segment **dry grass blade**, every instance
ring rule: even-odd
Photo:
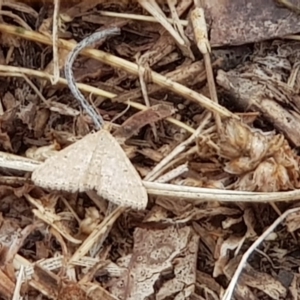
[[[98,41],[100,41],[108,37],[116,35],[120,33],[120,30],[117,28],[112,28],[110,29],[104,30],[93,34],[84,39],[78,44],[74,48],[71,52],[69,56],[65,65],[65,76],[67,80],[70,89],[74,97],[85,111],[89,115],[93,122],[97,130],[103,127],[104,121],[101,115],[95,111],[95,110],[85,99],[83,95],[77,87],[76,83],[72,69],[74,62],[78,55],[82,50]]]
[[[30,69],[26,68],[17,67],[4,65],[0,65],[0,76],[21,77],[27,76],[26,75],[45,79],[51,81],[53,76],[47,73],[40,71]],[[92,94],[112,99],[118,96],[117,95],[95,87],[86,84],[80,83],[76,83],[77,87],[82,91]],[[166,120],[171,123],[177,126],[186,130],[187,132],[192,133],[194,132],[194,129],[180,121],[175,119],[171,117],[166,118]],[[147,107],[139,103],[132,101],[127,101],[128,105],[139,110],[146,110]],[[58,81],[59,84],[67,85],[66,79],[59,77]]]
[[[179,45],[180,46],[184,46],[185,44],[184,40],[182,38],[178,33],[170,24],[167,20],[163,12],[159,6],[157,5],[155,0],[146,1],[142,0],[138,0],[139,4],[149,12],[158,22],[162,24],[162,25],[173,37]]]
[[[223,117],[231,117],[235,119],[239,119],[239,117],[220,105],[213,102],[205,96],[194,91],[181,84],[174,82],[166,77],[155,72],[151,71],[150,74],[153,82],[188,99],[197,103],[207,109],[211,111],[219,114]],[[123,59],[104,52],[99,50],[91,49],[85,49],[81,53],[91,57],[109,64],[114,67],[121,69],[123,69],[128,72],[137,76],[138,74],[138,66],[133,63]],[[29,40],[38,42],[49,45],[53,45],[52,44],[51,40],[47,37],[37,33],[28,31],[22,28],[17,27],[3,24],[0,24],[0,31],[8,33],[17,36],[22,37]],[[62,39],[59,39],[59,46],[66,48],[70,50],[74,48],[74,43],[72,43]]]
[[[43,4],[37,1],[3,0],[0,5],[0,83],[2,94],[0,104],[0,278],[0,298],[19,300],[26,298],[117,300],[156,299],[224,299],[298,299],[300,295],[297,236],[300,229],[300,166],[298,125],[300,118],[300,42],[281,39],[262,41],[270,33],[274,37],[274,24],[283,23],[276,35],[297,32],[297,14],[287,8],[277,7],[278,0],[249,0],[253,6],[245,7],[238,1],[166,0],[112,1],[102,0],[72,1],[48,0]],[[260,23],[267,16],[269,23],[261,29]],[[255,26],[241,27],[246,21]],[[234,4],[240,13],[236,20]]]
[[[121,13],[106,11],[98,11],[99,14],[103,16],[113,17],[120,18],[135,20],[147,22],[157,22],[157,19],[151,16],[140,15],[134,14],[125,13]],[[179,22],[180,22],[182,26],[186,26],[188,25],[188,21],[184,20],[180,20]],[[171,24],[173,24],[175,21],[173,19],[169,18],[167,18],[167,21]]]
[[[89,236],[76,251],[71,258],[69,262],[70,264],[80,259],[88,253],[95,243],[97,243],[100,238],[110,231],[111,228],[121,214],[125,212],[125,208],[121,207],[118,207],[101,222],[94,230]]]
[[[52,84],[56,84],[58,81],[60,76],[59,67],[59,62],[58,43],[58,28],[59,16],[60,0],[54,0],[54,5],[53,24],[52,32],[53,52],[53,67],[54,71],[53,75],[54,77],[52,81]]]
[[[172,160],[173,159],[182,152],[191,144],[196,140],[205,126],[208,122],[211,117],[211,113],[207,113],[203,118],[200,124],[194,133],[186,140],[175,148],[174,148],[172,152],[168,155],[149,172],[145,178],[145,180],[150,181],[152,181],[156,179],[167,164],[169,164]]]
[[[234,276],[233,276],[229,285],[223,297],[222,296],[222,300],[231,300],[233,295],[235,286],[242,271],[246,264],[248,259],[255,249],[273,232],[277,226],[283,222],[290,214],[300,211],[300,208],[293,208],[295,209],[290,209],[286,211],[274,221],[272,225],[266,230],[264,232],[248,249],[244,254],[240,262],[238,267],[235,272]]]
[[[24,283],[25,275],[25,267],[26,266],[22,265],[19,271],[18,278],[17,276],[17,281],[15,287],[14,294],[12,300],[18,300],[22,299],[20,293],[21,288],[23,281]]]
[[[189,171],[187,164],[183,164],[178,166],[167,173],[161,176],[157,179],[155,181],[159,183],[166,183],[174,179],[175,178],[179,177],[185,173]]]
[[[274,192],[270,193],[266,192],[256,192],[236,191],[193,187],[160,183],[147,181],[142,181],[149,195],[163,196],[167,196],[171,198],[183,198],[193,200],[197,202],[213,201],[236,202],[257,202],[255,203],[269,202],[292,201],[300,199],[300,190],[297,189],[292,191],[282,192]],[[41,165],[41,162],[3,152],[0,152],[0,167],[4,167],[9,169],[28,172],[33,172],[37,167]]]
[[[35,199],[29,195],[25,195],[26,199],[35,207],[38,209],[33,209],[33,212],[35,216],[39,219],[43,221],[50,226],[54,227],[57,231],[69,241],[72,243],[77,244],[81,244],[82,241],[77,239],[73,238],[70,234],[64,227],[62,224],[62,219],[58,216],[52,212],[48,211]]]
[[[207,27],[203,8],[197,7],[191,12],[191,19],[193,26],[194,34],[198,48],[203,55],[204,59],[207,76],[207,81],[211,98],[214,102],[218,103],[218,99],[217,94],[214,78],[210,55],[211,53],[211,48],[209,43],[208,36]],[[219,114],[215,114],[216,125],[219,133],[222,125]]]
[[[193,202],[196,204],[201,202],[210,201],[230,202],[234,203],[239,202],[249,202],[254,203],[281,202],[299,200],[300,198],[300,189],[296,190],[284,192],[249,192],[212,189],[201,188],[184,186],[167,184],[163,184],[154,182],[145,182],[144,180],[144,185],[150,195],[163,196],[173,198],[178,198],[194,200]]]
[[[0,10],[0,15],[7,16],[13,18],[16,22],[17,23],[21,26],[25,28],[30,31],[32,30],[29,25],[25,22],[24,21],[24,20],[17,15],[11,12],[8,12]]]

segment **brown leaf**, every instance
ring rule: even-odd
[[[18,118],[20,118],[24,124],[26,124],[31,131],[33,128],[34,121],[36,114],[37,106],[31,102],[26,106],[20,107],[20,111],[17,114]]]
[[[33,129],[35,137],[38,138],[42,136],[46,127],[50,116],[50,111],[46,108],[41,109],[37,110],[34,120],[33,125]]]
[[[116,137],[121,137],[125,139],[128,139],[139,132],[140,129],[146,125],[151,124],[169,117],[174,113],[175,113],[175,109],[171,105],[163,104],[159,104],[151,107],[143,111],[138,112],[126,120],[119,129],[117,129],[114,135]]]
[[[2,100],[3,105],[5,109],[6,110],[13,109],[15,106],[16,108],[17,102],[15,98],[10,92],[6,92]]]

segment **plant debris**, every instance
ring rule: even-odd
[[[242,9],[239,1],[109,1],[29,1],[2,1],[0,28],[0,168],[0,299],[76,299],[80,300],[213,299],[290,299],[300,299],[299,260],[298,256],[300,180],[299,131],[300,109],[299,62],[300,44],[297,37],[299,19],[297,2],[290,0],[249,1]],[[98,40],[104,31],[117,34],[109,38]]]

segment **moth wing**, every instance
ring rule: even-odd
[[[49,158],[41,165],[34,170],[32,174],[32,180],[36,185],[46,189],[61,190],[69,192],[81,192],[81,182],[87,172],[94,150],[97,145],[97,139],[96,134],[88,134],[80,140],[65,148]]]
[[[141,178],[122,148],[113,136],[107,130],[102,130],[97,140],[98,142],[96,150],[91,161],[89,171],[91,176],[86,177],[90,184],[89,188],[97,191],[98,195],[118,205],[123,206],[130,207],[134,209],[145,209],[148,201],[148,195]]]

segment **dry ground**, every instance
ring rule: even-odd
[[[2,0],[0,14],[0,151],[0,241],[0,299],[178,299],[229,299],[234,288],[234,299],[300,299],[300,265],[299,230],[300,218],[299,199],[300,87],[299,66],[300,42],[276,39],[236,46],[213,47],[211,53],[201,24],[201,15],[194,13],[194,1],[159,1],[119,1],[53,2],[17,2]],[[147,209],[115,208],[93,191],[74,193],[39,188],[30,180],[31,172],[53,155],[78,141],[95,129],[93,122],[70,92],[64,74],[64,67],[69,53],[76,44],[96,31],[114,27],[121,28],[120,34],[101,41],[78,56],[73,68],[75,78],[81,91],[104,120],[143,180],[148,193]],[[88,148],[71,162],[70,166],[80,164],[82,158],[90,153]],[[66,166],[60,171],[69,180]],[[123,180],[116,171],[114,182]],[[150,16],[152,10],[157,13],[156,19]],[[167,18],[176,23],[172,27]],[[246,261],[240,264],[243,254]]]

